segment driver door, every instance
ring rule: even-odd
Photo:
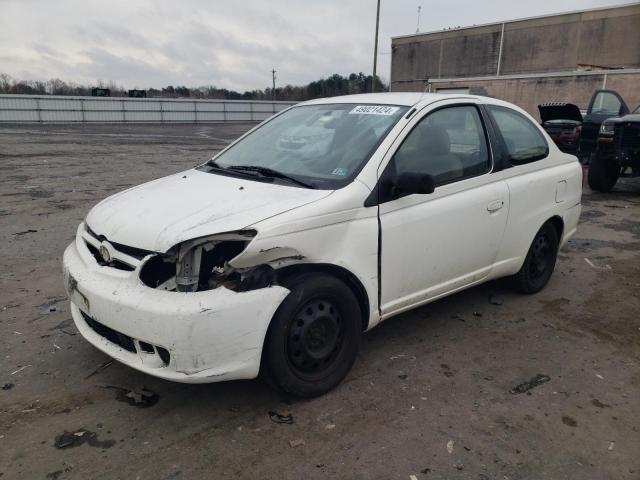
[[[408,172],[420,172],[434,177],[436,188],[432,194],[415,194],[380,200],[379,209],[381,236],[381,311],[383,318],[480,281],[488,276],[498,251],[506,224],[508,209],[508,190],[500,172],[491,173],[493,161],[487,133],[478,105],[451,103],[416,117],[410,130],[385,168],[382,178]]]
[[[616,117],[627,114],[629,110],[626,104],[617,92],[610,90],[596,90],[592,97],[586,114],[583,120],[580,142],[580,156],[583,157],[595,152],[598,133],[603,121],[612,117]]]

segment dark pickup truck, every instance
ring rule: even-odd
[[[610,118],[623,116],[629,113],[629,109],[624,101],[617,92],[610,90],[596,90],[593,94],[586,113],[583,118],[579,152],[579,156],[584,163],[589,163],[597,149],[599,133],[602,123],[606,120]]]
[[[596,90],[593,94],[584,117],[575,104],[557,102],[542,104],[538,106],[543,127],[561,150],[578,156],[583,164],[589,164],[588,179],[589,186],[594,190],[606,192],[612,189],[621,175],[640,176],[640,105],[631,114],[627,105],[618,93],[612,90]]]
[[[606,192],[611,190],[621,175],[640,176],[640,105],[632,113],[617,117],[606,119],[602,123],[598,133],[596,150],[591,160],[588,176],[589,186],[594,190]]]

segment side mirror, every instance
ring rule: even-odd
[[[435,188],[435,181],[432,175],[413,172],[405,172],[398,176],[394,183],[394,196],[397,197],[404,195],[417,194],[430,194],[434,192]]]

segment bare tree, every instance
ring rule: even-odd
[[[241,92],[209,85],[192,88],[184,86],[169,86],[159,89],[151,88],[147,90],[147,97],[186,98],[234,99],[271,100],[274,96],[278,100],[300,101],[314,98],[367,92],[371,91],[372,76],[361,72],[344,76],[336,74],[312,82],[304,86],[295,86],[288,84],[272,92],[272,87]],[[77,95],[84,96],[89,95],[93,87],[109,89],[111,96],[126,96],[127,92],[124,87],[111,80],[107,81],[99,80],[92,85],[84,85],[55,78],[45,81],[16,80],[6,74],[0,74],[0,93],[10,94],[69,95]],[[376,91],[385,91],[387,86],[376,76]]]

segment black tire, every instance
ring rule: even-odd
[[[539,230],[533,240],[521,269],[514,275],[508,279],[512,288],[521,293],[530,294],[536,293],[543,289],[548,282],[552,274],[555,267],[559,242],[558,233],[553,225],[548,221]]]
[[[294,275],[282,283],[291,291],[275,313],[268,330],[263,353],[263,375],[268,378],[268,383],[293,396],[305,398],[315,397],[324,394],[339,384],[350,370],[358,354],[362,330],[361,312],[358,301],[350,288],[338,278],[322,273],[306,273]]]
[[[620,168],[613,159],[609,160],[596,154],[594,154],[591,160],[588,171],[588,183],[591,189],[600,192],[608,192],[615,186],[620,174]]]

